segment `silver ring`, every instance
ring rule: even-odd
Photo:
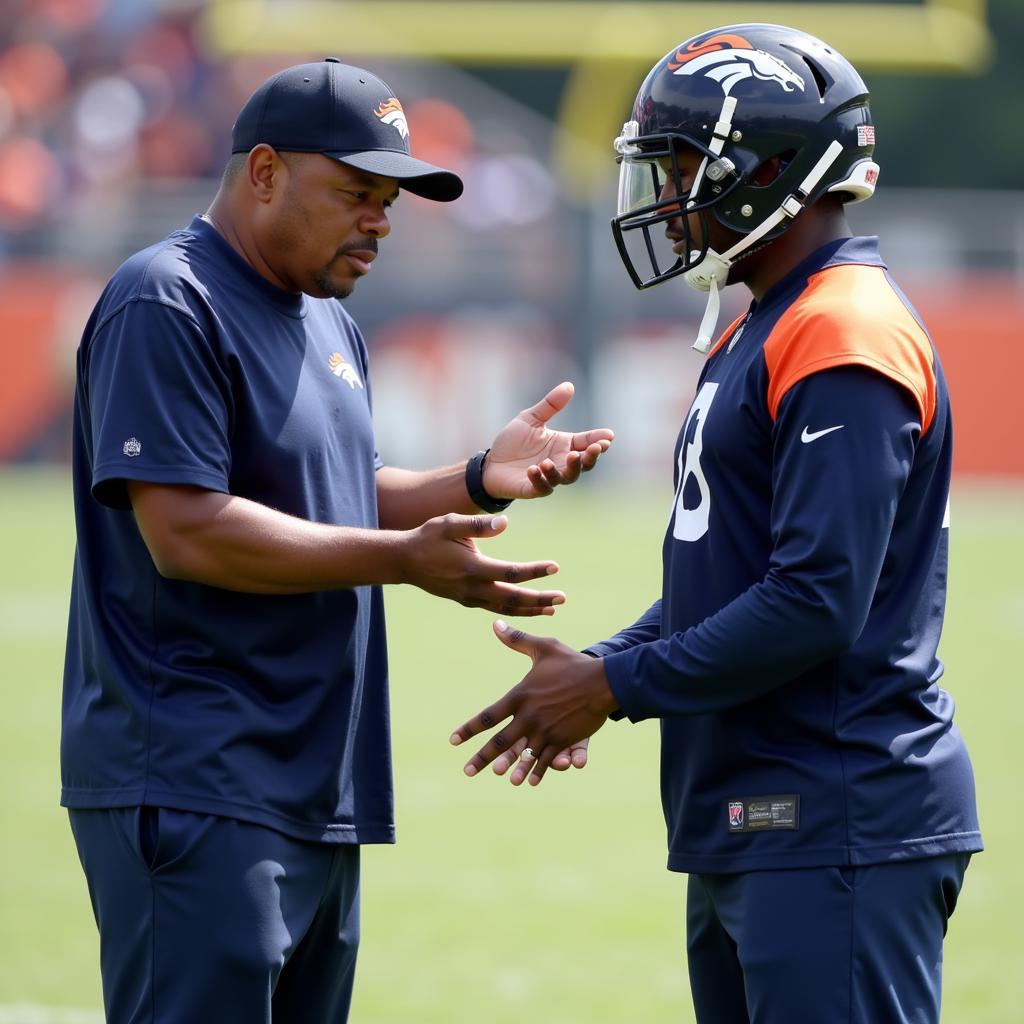
[[[522,760],[536,760],[536,756],[531,747],[527,746],[523,750],[520,756]]]

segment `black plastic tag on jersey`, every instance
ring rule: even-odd
[[[797,830],[799,826],[799,794],[786,794],[729,800],[727,804],[728,828],[730,833],[752,832],[768,830]]]

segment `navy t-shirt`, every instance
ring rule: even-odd
[[[709,356],[676,446],[676,495],[664,543],[662,596],[636,623],[589,651],[602,656],[614,696],[631,721],[658,716],[662,722],[662,797],[669,834],[669,867],[680,871],[721,872],[871,863],[982,849],[968,750],[953,722],[953,701],[938,683],[944,670],[937,654],[945,604],[952,427],[949,399],[939,360],[923,327],[888,275],[873,239],[850,239],[823,247],[770,290],[727,330]]]
[[[364,339],[340,303],[282,292],[256,274],[208,223],[197,216],[190,226],[130,258],[113,276],[90,319],[79,350],[73,445],[73,473],[77,534],[63,698],[62,804],[73,808],[97,808],[148,804],[233,817],[263,824],[300,838],[331,842],[391,842],[394,838],[383,601],[379,586],[291,595],[255,595],[162,577],[156,570],[128,502],[125,480],[191,485],[244,497],[309,521],[376,528],[375,454]]]

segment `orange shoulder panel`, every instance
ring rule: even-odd
[[[827,268],[810,278],[807,288],[781,317],[763,346],[769,379],[767,400],[770,414],[774,421],[783,397],[799,381],[819,371],[843,365],[858,365],[877,371],[909,390],[919,409],[923,433],[929,429],[936,409],[936,377],[933,352],[928,336],[889,281],[883,268],[863,265],[843,265]]]
[[[725,330],[708,353],[708,358],[716,353],[721,347],[725,343],[730,339],[740,324],[746,317],[748,313],[744,312],[735,319]]]

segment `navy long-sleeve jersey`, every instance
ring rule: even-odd
[[[636,623],[588,651],[603,658],[609,682],[625,717],[662,720],[662,795],[669,835],[669,868],[682,871],[717,872],[868,863],[982,849],[970,759],[953,719],[953,701],[938,683],[944,669],[937,655],[945,602],[952,430],[948,394],[939,361],[923,325],[888,275],[873,239],[847,239],[815,252],[727,329],[709,356],[676,447],[676,496],[664,543],[663,595]]]

